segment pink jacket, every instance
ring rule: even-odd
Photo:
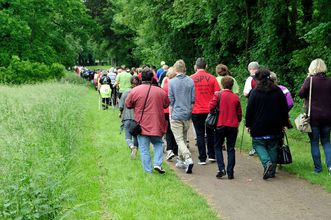
[[[169,100],[165,91],[157,86],[152,86],[149,94],[142,119],[140,123],[142,130],[142,135],[149,136],[163,136],[166,132],[167,128],[167,124],[165,120],[164,113],[164,109],[169,106]],[[143,84],[134,88],[133,88],[126,99],[125,104],[127,108],[134,108],[134,117],[135,121],[139,122],[144,104],[150,84]]]

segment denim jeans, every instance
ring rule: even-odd
[[[273,166],[272,174],[275,174],[276,170],[277,160],[277,149],[279,145],[281,138],[265,139],[253,139],[255,138],[252,139],[253,147],[256,151],[257,155],[258,155],[261,162],[264,168],[266,168],[268,162],[270,162],[274,165]]]
[[[138,147],[138,141],[136,136],[132,136],[129,131],[131,127],[135,125],[135,122],[132,120],[126,120],[124,121],[123,121],[125,133],[125,139],[127,144],[130,149],[131,146],[135,146]]]
[[[313,159],[314,164],[314,171],[317,172],[321,172],[322,170],[321,158],[319,146],[319,140],[320,140],[324,150],[325,156],[326,161],[325,161],[328,168],[331,168],[331,150],[330,137],[330,133],[331,127],[327,126],[321,126],[319,127],[312,127],[312,132],[308,133],[309,139],[310,137],[312,159]]]
[[[225,166],[223,157],[222,146],[224,143],[226,137],[227,149],[227,160],[228,162],[226,172],[227,170],[228,176],[233,176],[233,172],[235,164],[235,144],[237,136],[238,130],[238,128],[236,128],[224,126],[225,127],[220,127],[216,129],[214,138],[215,146],[215,153],[219,171],[225,170]]]
[[[201,162],[205,162],[207,158],[207,154],[208,152],[208,157],[211,158],[215,159],[214,142],[214,130],[207,127],[206,127],[205,122],[207,115],[209,114],[206,113],[202,114],[192,114],[192,119],[197,138],[197,142],[199,153],[199,159]],[[206,154],[205,136],[205,132],[207,135],[207,147],[208,151]]]
[[[168,124],[166,136],[167,147],[166,150],[172,150],[175,155],[178,155],[178,146],[177,144],[172,130],[171,127],[169,116],[169,113],[165,113],[165,118]]]
[[[150,143],[152,143],[154,147],[154,166],[162,166],[163,154],[163,144],[162,137],[156,136],[152,136],[138,135],[138,140],[142,165],[145,172],[152,173],[152,165],[150,151]]]

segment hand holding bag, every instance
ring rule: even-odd
[[[312,132],[310,122],[311,105],[312,87],[312,77],[310,77],[310,84],[309,97],[308,110],[308,114],[304,113],[300,113],[298,117],[295,120],[295,124],[297,128],[300,132],[307,133]]]
[[[216,108],[212,109],[209,114],[208,114],[206,119],[205,122],[206,126],[210,128],[215,129],[216,127],[219,114],[219,109],[221,97],[221,92],[219,92],[218,95],[217,104]]]
[[[148,96],[150,92],[152,84],[150,84],[144,104],[142,111],[142,112],[139,122],[134,121],[135,125],[133,126],[129,129],[129,133],[134,136],[137,136],[141,134],[142,130],[140,124],[141,121],[144,113],[145,108],[147,101]]]
[[[277,150],[277,163],[280,164],[288,164],[292,163],[292,157],[289,146],[288,141],[288,139],[286,134],[284,131],[284,135],[286,142],[285,144],[284,139],[283,137],[283,139]]]

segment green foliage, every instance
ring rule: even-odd
[[[1,97],[0,102],[1,119],[0,130],[0,148],[1,152],[0,161],[0,219],[55,219],[64,213],[64,203],[73,200],[70,184],[66,182],[70,174],[70,162],[73,156],[73,150],[77,148],[81,139],[80,124],[80,119],[84,117],[83,104],[77,101],[86,90],[86,88],[65,84],[44,84],[35,86],[28,85],[20,87],[12,87],[0,86]]]
[[[40,82],[51,79],[59,79],[64,76],[64,66],[58,63],[54,63],[49,66],[42,63],[38,63],[34,62],[20,60],[17,56],[13,56],[12,60],[7,68],[0,68],[0,82],[3,83],[14,84],[33,83]]]
[[[74,64],[78,58],[79,53],[84,49],[89,38],[89,32],[92,32],[95,25],[88,15],[82,1],[74,0],[2,0],[0,3],[0,35],[1,39],[0,46],[0,66],[8,67],[11,56],[15,55],[24,60],[29,60],[32,62],[38,62],[50,65],[53,63],[60,63],[66,66],[70,66]]]

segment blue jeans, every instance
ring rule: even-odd
[[[145,172],[152,173],[152,165],[150,151],[150,143],[152,143],[154,147],[154,166],[162,166],[163,154],[163,144],[162,137],[156,136],[152,136],[138,135],[138,140],[142,165]]]
[[[135,122],[132,120],[126,120],[124,121],[123,121],[125,133],[125,139],[127,144],[130,149],[132,145],[133,146],[134,146],[138,147],[138,143],[137,138],[136,136],[131,135],[129,131],[131,127],[135,125]]]
[[[215,153],[219,171],[225,170],[225,166],[223,157],[222,146],[226,137],[227,149],[227,162],[228,160],[227,169],[228,176],[234,176],[233,172],[235,164],[235,146],[238,130],[239,129],[231,127],[223,126],[225,127],[220,127],[216,129],[214,138],[215,146]]]
[[[308,133],[309,139],[310,137],[312,159],[313,159],[314,164],[314,171],[317,172],[321,172],[322,170],[321,158],[319,146],[319,140],[320,140],[324,150],[326,160],[326,164],[328,168],[331,168],[331,150],[330,137],[330,133],[331,127],[327,126],[322,126],[318,127],[312,127],[312,132]]]
[[[199,154],[199,159],[201,162],[205,162],[207,158],[206,148],[205,141],[205,132],[207,135],[207,141],[208,157],[211,158],[215,159],[214,142],[214,130],[207,127],[206,127],[205,122],[207,115],[209,114],[206,113],[202,114],[192,114],[192,120],[196,134],[197,138],[197,142]]]

